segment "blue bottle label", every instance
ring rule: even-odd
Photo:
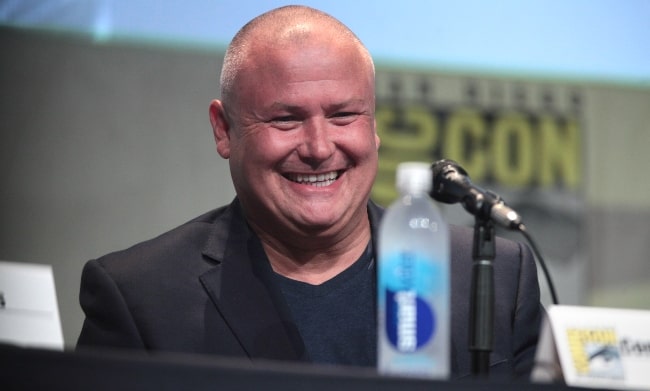
[[[386,331],[388,339],[395,349],[401,352],[413,352],[424,346],[431,338],[435,332],[436,324],[435,314],[432,310],[422,298],[418,297],[415,291],[411,290],[396,291],[386,290]]]
[[[397,351],[405,353],[415,352],[425,346],[433,337],[437,330],[437,316],[433,304],[431,295],[438,295],[443,285],[440,280],[443,276],[443,271],[438,265],[423,254],[407,251],[393,252],[386,258],[382,268],[385,272],[380,276],[383,289],[383,302],[385,314],[385,330],[388,341]]]

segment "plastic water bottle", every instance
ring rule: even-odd
[[[401,196],[386,211],[380,226],[378,246],[378,369],[381,374],[438,379],[448,379],[450,371],[450,243],[448,225],[442,218],[437,207],[428,195],[432,185],[432,174],[428,163],[409,162],[398,165],[396,183]]]

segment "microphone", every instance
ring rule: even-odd
[[[431,166],[433,178],[433,185],[429,195],[436,201],[451,204],[460,202],[467,211],[480,218],[489,219],[506,228],[514,230],[521,230],[523,226],[520,215],[504,203],[500,196],[488,190],[485,190],[471,182],[467,173],[458,163],[448,159],[443,159],[436,162]]]

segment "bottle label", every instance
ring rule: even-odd
[[[390,290],[386,290],[386,312],[387,316],[386,329],[388,339],[395,349],[403,353],[414,352],[425,345],[431,338],[434,332],[435,326],[435,319],[434,314],[430,307],[412,290],[395,292]]]
[[[388,272],[383,276],[387,279],[383,282],[384,292],[385,330],[388,341],[397,351],[405,353],[415,352],[425,346],[432,338],[436,332],[437,324],[436,316],[431,295],[441,288],[437,283],[442,276],[438,266],[416,253],[405,251],[393,253],[386,261],[385,265]]]

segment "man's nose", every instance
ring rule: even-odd
[[[321,162],[331,157],[335,150],[335,146],[331,139],[331,134],[329,129],[329,125],[325,119],[311,119],[304,124],[302,142],[298,150],[300,156],[307,161]]]

